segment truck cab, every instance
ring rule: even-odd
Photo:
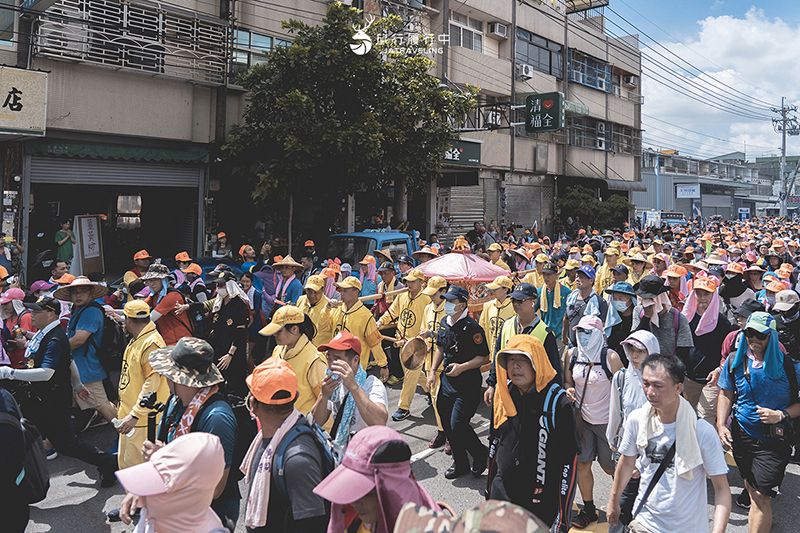
[[[374,255],[374,250],[386,250],[392,258],[395,265],[400,257],[404,255],[409,256],[418,249],[417,240],[414,235],[414,231],[401,231],[397,230],[383,231],[373,231],[368,230],[361,232],[330,235],[324,257],[333,259],[338,257],[342,263],[348,263],[355,266],[367,255]],[[376,257],[376,264],[380,265],[381,259]]]

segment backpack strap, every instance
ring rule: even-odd
[[[790,385],[791,397],[791,401],[790,405],[799,401],[798,394],[798,382],[796,373],[794,367],[794,360],[786,354],[784,354],[783,361],[784,370]]]
[[[546,425],[545,430],[549,433],[555,429],[555,415],[556,407],[560,399],[565,393],[564,389],[556,383],[552,383],[546,395],[544,404],[545,424]]]
[[[601,366],[605,373],[608,380],[610,380],[613,376],[613,374],[610,369],[607,362],[607,355],[609,348],[604,346],[601,350],[600,359]]]
[[[680,314],[677,309],[673,307],[673,314],[675,334],[675,340],[672,351],[671,355],[675,354],[677,347],[677,343],[679,334]]]
[[[314,437],[312,428],[305,424],[294,426],[289,432],[281,441],[275,454],[274,463],[272,470],[274,474],[278,476],[278,480],[283,494],[286,500],[289,501],[288,489],[284,473],[285,453],[291,443],[302,434],[307,433]]]

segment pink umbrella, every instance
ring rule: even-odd
[[[492,281],[499,276],[510,276],[511,273],[471,253],[455,251],[431,260],[417,267],[429,278],[435,276],[441,276],[452,284],[463,287],[470,292],[469,308],[472,313],[481,311],[484,303],[492,299],[491,291],[485,288],[485,284]]]

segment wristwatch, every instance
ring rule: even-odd
[[[782,422],[788,420],[791,418],[788,412],[785,409],[780,411],[782,415],[781,423]]]

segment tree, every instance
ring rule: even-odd
[[[336,199],[359,190],[384,189],[390,180],[405,180],[411,187],[417,187],[438,174],[441,158],[459,135],[450,117],[462,117],[476,107],[474,88],[461,93],[439,90],[439,81],[428,74],[434,63],[421,55],[421,45],[390,52],[390,44],[375,38],[380,32],[392,32],[402,24],[398,17],[388,17],[371,24],[367,32],[375,43],[371,51],[359,56],[350,48],[355,30],[362,24],[357,9],[347,8],[338,2],[330,5],[321,26],[311,26],[292,20],[281,24],[297,36],[292,45],[271,52],[266,62],[252,67],[238,81],[248,92],[243,123],[232,127],[225,151],[232,160],[233,173],[252,180],[252,197],[258,201],[278,201],[294,198]]]
[[[623,196],[611,195],[603,201],[596,198],[591,190],[578,184],[567,188],[561,196],[557,199],[556,204],[561,213],[562,220],[569,216],[574,217],[579,216],[582,222],[599,229],[605,228],[620,227],[635,208]]]

